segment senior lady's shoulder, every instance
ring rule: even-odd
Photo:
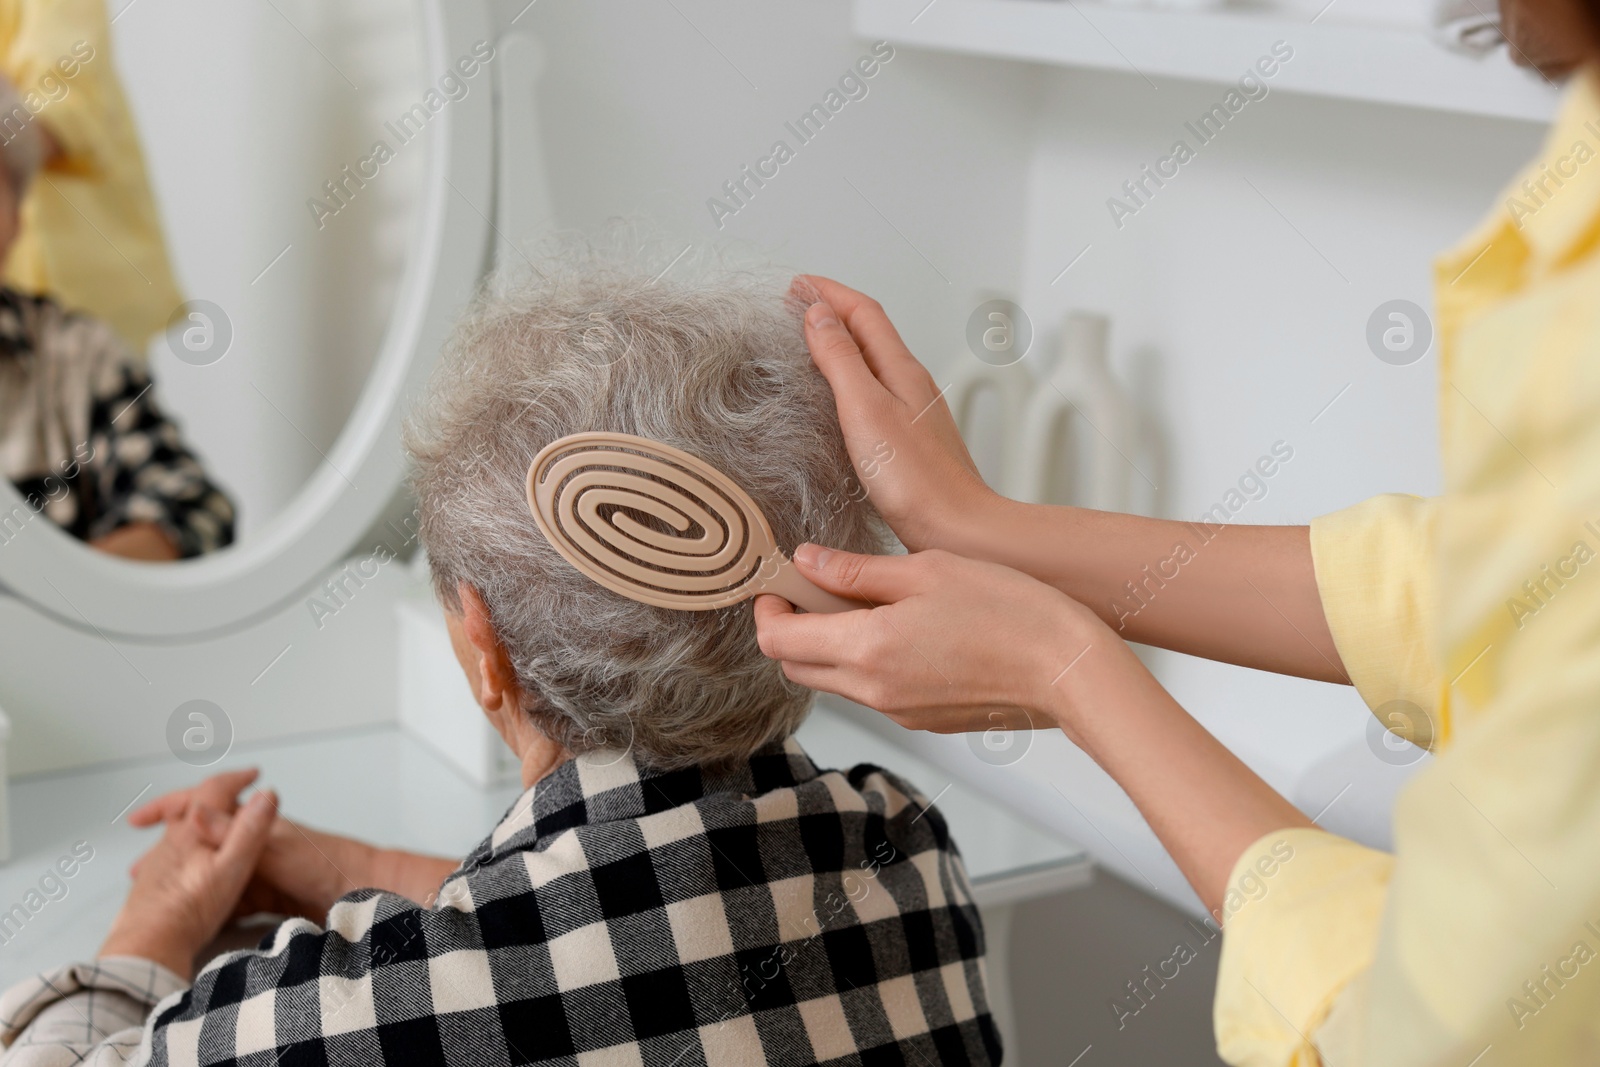
[[[443,887],[433,911],[452,910],[465,938],[499,959],[518,961],[513,984],[561,996],[574,1046],[609,1047],[649,1031],[664,1063],[683,1053],[680,1033],[703,1032],[710,1018],[715,1041],[739,1046],[727,1062],[761,1062],[771,1048],[795,1049],[794,1063],[811,1063],[905,1045],[930,1063],[991,1063],[1000,1058],[983,978],[984,934],[964,868],[936,811],[907,782],[875,766],[821,771],[796,743],[767,747],[739,765],[665,770],[640,766],[625,753],[589,753],[564,765],[518,798],[500,824]],[[924,1021],[902,1033],[905,1019]]]
[[[637,895],[667,903],[797,879],[839,885],[841,878],[895,871],[883,884],[928,906],[970,906],[964,869],[943,817],[913,785],[884,768],[866,764],[838,770],[820,769],[793,739],[768,747],[734,766],[660,770],[641,766],[620,753],[592,753],[572,761],[520,797],[501,824],[465,863],[458,877],[481,895],[501,896],[510,884],[526,884],[552,903],[567,896],[575,915],[597,906],[604,910],[604,898]]]
[[[899,856],[930,851],[957,853],[943,817],[913,785],[890,771],[868,763],[837,770],[819,768],[794,739],[768,746],[737,765],[663,770],[642,766],[624,752],[592,752],[569,761],[519,797],[496,828],[464,862],[460,874],[470,879],[510,860],[532,872],[536,883],[555,882],[562,876],[636,855],[653,854],[658,863],[698,855],[711,867],[738,863],[732,857],[743,852],[750,867],[788,869],[790,854],[815,868],[838,870],[859,865],[862,853],[887,852],[883,841],[891,842]]]

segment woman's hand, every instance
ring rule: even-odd
[[[108,554],[145,562],[167,562],[179,559],[179,550],[172,538],[160,525],[150,522],[136,522],[121,527],[90,542],[91,547]]]
[[[253,874],[240,896],[232,917],[239,918],[261,912],[303,917],[320,923],[335,900],[358,887],[376,884],[373,871],[377,849],[359,841],[306,828],[280,816],[274,820]],[[240,810],[239,793],[257,779],[259,770],[252,768],[216,774],[196,786],[159,796],[129,814],[128,821],[133,826],[170,825],[193,816],[204,841],[218,848],[229,831],[230,818]],[[145,859],[134,864],[133,872],[137,875]]]
[[[1310,826],[1309,821],[1233,755],[1170,697],[1128,646],[1090,611],[1055,589],[1015,571],[934,551],[903,557],[862,556],[804,546],[796,551],[796,563],[809,579],[837,594],[875,602],[875,608],[838,614],[795,614],[787,602],[771,595],[758,598],[755,609],[758,638],[767,655],[782,660],[786,675],[800,684],[833,692],[880,710],[909,728],[942,732],[1057,726],[1126,790],[1211,911],[1220,907],[1233,864],[1249,844],[1274,829]]]
[[[212,776],[195,786],[171,792],[154,798],[127,815],[128,824],[135,827],[146,827],[181,819],[196,802],[224,815],[232,815],[239,807],[238,796],[259,778],[259,768],[246,768],[241,770],[222,772]]]
[[[195,955],[217,935],[236,907],[264,849],[276,818],[276,797],[269,792],[258,792],[230,819],[198,802],[190,805],[183,816],[169,822],[161,840],[139,862],[131,891],[100,952],[100,956],[134,956],[158,963],[184,978],[190,978]],[[228,824],[219,844],[211,844],[207,825],[215,818],[225,818]]]
[[[871,609],[839,614],[796,614],[787,602],[775,596],[760,596],[754,610],[761,650],[782,662],[786,676],[799,684],[836,693],[883,712],[908,728],[948,733],[982,730],[999,724],[1012,728],[1060,726],[1073,733],[1071,722],[1062,722],[1055,682],[1097,642],[1121,645],[1092,613],[1053,588],[1011,569],[934,550],[907,556],[865,556],[802,545],[794,561],[808,579],[836,594],[878,605]]]
[[[936,547],[957,547],[956,528],[1003,501],[983,482],[933,378],[909,351],[879,304],[860,293],[820,276],[797,277],[792,292],[799,299],[821,298],[805,314],[805,337],[813,359],[834,393],[845,442],[870,499],[902,542],[913,551]]]
[[[869,498],[910,551],[935,548],[1002,565],[1043,581],[1090,608],[1123,639],[1269,671],[1349,684],[1322,606],[1306,527],[1218,526],[1012,501],[992,491],[979,477],[934,381],[907,349],[878,303],[825,277],[801,276],[791,289],[797,299],[823,298],[806,313],[806,339],[814,360],[833,390],[844,438]],[[1130,592],[1130,585],[1147,589],[1161,589],[1159,599]],[[1286,462],[1294,450],[1273,448],[1273,462]],[[1183,579],[1171,581],[1180,566]]]
[[[376,884],[371,872],[378,849],[361,841],[309,829],[280,816],[274,823],[252,879],[246,889],[234,918],[263,913],[300,917],[319,923],[325,922],[328,911],[339,898],[358,888]],[[226,828],[213,824],[208,831],[214,838]]]
[[[397,893],[424,904],[458,864],[455,860],[379,848],[356,839],[317,830],[280,816],[274,823],[254,875],[240,899],[234,918],[262,912],[301,917],[321,923],[336,900],[357,888],[370,887]],[[215,846],[227,832],[227,816],[238,810],[238,793],[258,777],[255,768],[218,774],[189,789],[175,791],[152,800],[127,816],[130,823],[140,827],[181,818],[197,804],[208,812],[201,820],[201,830]]]

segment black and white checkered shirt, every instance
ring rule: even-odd
[[[53,300],[0,286],[0,475],[11,480],[25,503],[0,516],[0,546],[9,541],[35,516],[43,515],[80,540],[91,541],[134,523],[152,523],[165,532],[182,558],[197,556],[228,546],[234,538],[235,510],[227,495],[215,484],[158,403],[152,381],[105,322],[63,308]]]
[[[646,772],[624,753],[601,751],[568,762],[524,794],[425,907],[376,889],[354,892],[333,906],[324,930],[302,919],[285,922],[256,950],[224,955],[201,972],[191,989],[147,961],[111,959],[71,966],[14,987],[0,1001],[7,1065],[237,1064],[253,1067],[360,1064],[749,1066],[755,1064],[923,1065],[999,1063],[1001,1049],[986,1001],[981,925],[964,868],[940,814],[905,782],[873,766],[821,773],[792,739],[726,771]]]

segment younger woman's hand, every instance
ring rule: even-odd
[[[953,548],[961,544],[960,528],[1003,501],[982,481],[935,381],[904,344],[882,307],[865,295],[823,277],[805,276],[796,279],[791,292],[799,299],[816,299],[805,316],[805,339],[815,363],[833,390],[845,442],[868,497],[902,542],[913,551],[936,547]]]
[[[934,550],[906,556],[868,556],[802,545],[794,561],[806,578],[836,594],[874,604],[874,608],[837,614],[796,614],[786,600],[762,595],[754,605],[758,639],[764,654],[782,661],[785,675],[799,684],[837,694],[878,710],[908,728],[945,733],[984,730],[999,725],[1015,729],[1072,725],[1059,721],[1057,679],[1097,641],[1120,643],[1090,611],[1053,588],[1011,569]]]
[[[804,545],[795,554],[804,576],[837,594],[867,600],[880,606],[837,614],[798,614],[778,596],[760,596],[754,606],[758,638],[765,653],[782,661],[786,675],[800,684],[837,693],[884,712],[907,728],[943,732],[1056,726],[1115,780],[1139,808],[1208,908],[1219,916],[1233,866],[1249,845],[1271,831],[1313,825],[1173,700],[1126,643],[1085,607],[1053,588],[1005,567],[933,551],[902,557],[861,556]]]

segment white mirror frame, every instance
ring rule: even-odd
[[[487,267],[495,149],[492,93],[475,92],[441,110],[431,123],[420,216],[411,260],[396,295],[397,308],[352,414],[321,465],[285,511],[243,543],[217,554],[177,564],[138,564],[93,551],[39,515],[0,549],[0,587],[68,625],[134,640],[166,642],[236,628],[292,600],[356,547],[356,540],[377,521],[406,477],[406,464],[398,439],[405,403],[424,384],[460,312],[471,299]],[[437,76],[491,34],[485,0],[418,0],[423,41],[423,79]],[[0,477],[0,516],[27,506],[10,482]]]

